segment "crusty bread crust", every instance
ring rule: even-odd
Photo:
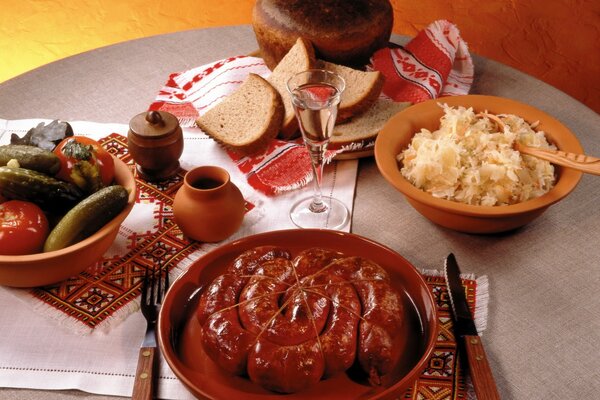
[[[372,106],[365,112],[356,116],[347,122],[335,125],[330,142],[330,149],[337,149],[350,144],[368,143],[374,140],[380,131],[390,118],[411,105],[409,102],[396,102],[386,99],[378,98]]]
[[[266,22],[266,16],[255,7],[253,17],[253,27],[255,35],[259,44],[260,55],[269,69],[273,70],[294,45],[298,37],[297,35],[290,35],[289,33],[272,29],[271,24]]]
[[[284,117],[284,108],[280,94],[271,84],[258,75],[251,73],[239,88],[222,101],[196,120],[197,126],[210,137],[226,148],[243,155],[251,155],[263,151],[272,139],[277,136]],[[232,129],[239,131],[242,135],[246,132],[254,132],[248,136],[238,137],[233,137],[230,133]],[[264,114],[264,119],[258,121],[248,116],[259,116]],[[246,115],[239,113],[239,108],[246,111]],[[253,102],[248,102],[247,99],[253,99]],[[267,114],[263,113],[266,108]]]
[[[384,84],[385,79],[382,73],[378,71],[362,71],[324,61],[320,61],[320,67],[339,74],[346,81],[346,89],[342,95],[341,101],[339,106],[336,124],[342,123],[370,109],[379,97]],[[358,93],[355,89],[359,89]]]
[[[274,69],[268,80],[280,94],[282,99],[285,111],[283,122],[280,131],[279,138],[286,140],[295,137],[298,133],[298,126],[291,100],[291,96],[287,88],[287,82],[294,74],[317,67],[317,63],[312,45],[310,42],[302,38],[297,38],[295,44]]]
[[[337,121],[341,123],[365,112],[370,109],[379,97],[384,83],[384,76],[377,70],[377,77],[368,88],[368,90],[364,93],[362,98],[348,104],[341,105],[338,114]]]
[[[339,64],[357,67],[365,66],[374,51],[388,44],[393,25],[393,10],[389,0],[261,0],[257,0],[253,10],[253,18],[252,22],[257,41],[266,64],[273,69],[294,44],[297,37],[303,37],[313,43],[317,57]]]

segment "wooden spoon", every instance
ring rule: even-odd
[[[600,175],[600,159],[582,154],[572,153],[559,150],[544,149],[527,146],[515,141],[513,147],[516,151],[548,161],[554,164],[573,169],[586,173],[596,175]],[[501,119],[496,115],[485,113],[480,113],[476,116],[484,116],[495,122],[502,131],[505,125]]]
[[[596,175],[600,175],[600,159],[582,154],[571,153],[558,150],[543,149],[527,146],[515,141],[514,149],[524,154],[530,155],[540,159],[542,159],[561,166],[571,168],[582,172]]]

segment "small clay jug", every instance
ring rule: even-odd
[[[225,169],[217,166],[199,166],[186,173],[183,184],[178,190],[173,203],[173,209],[175,221],[185,235],[195,240],[205,242],[219,242],[230,236],[238,230],[243,220],[245,212],[245,201],[238,187],[231,182],[229,174]]]
[[[148,111],[137,115],[130,120],[128,135],[128,148],[130,153],[137,165],[137,172],[143,178],[149,181],[163,181],[173,176],[179,171],[179,159],[182,154],[184,142],[181,128],[177,119],[173,114],[162,111]]]

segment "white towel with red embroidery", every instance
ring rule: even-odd
[[[438,97],[468,94],[473,81],[474,73],[473,63],[467,45],[461,37],[458,28],[447,20],[439,20],[431,24],[406,45],[402,47],[381,49],[375,52],[371,59],[371,69],[380,71],[385,77],[385,83],[382,91],[387,96],[396,101],[408,101],[416,103]]]
[[[246,56],[237,56],[225,59],[180,73],[171,74],[167,83],[161,90],[149,109],[169,112],[176,115],[183,127],[196,127],[195,120],[240,86],[251,72],[267,78],[271,72],[261,58]],[[274,139],[263,153],[250,157],[242,156],[231,151],[228,154],[253,188],[267,195],[274,195],[302,187],[312,180],[312,171],[310,157],[301,140],[285,141]],[[331,162],[337,151],[327,151],[326,162]]]
[[[441,96],[467,94],[473,81],[473,64],[466,44],[461,38],[457,26],[442,20],[434,22],[403,47],[385,48],[378,51],[372,57],[370,68],[381,71],[386,79],[382,95],[397,101],[409,101],[416,103]],[[167,111],[177,116],[183,127],[195,127],[195,120],[239,87],[250,73],[255,73],[267,79],[271,72],[260,57],[237,56],[218,61],[183,72],[171,74],[166,84],[160,91],[149,109]],[[232,152],[228,153],[252,187],[268,195],[274,195],[304,186],[313,179],[309,156],[301,140],[285,141],[274,139],[264,153],[251,157],[242,157]],[[331,161],[340,150],[330,150],[326,156],[326,162]]]

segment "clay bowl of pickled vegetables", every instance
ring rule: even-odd
[[[48,151],[40,152],[29,147],[14,148],[6,145],[0,147],[0,191],[2,198],[0,209],[0,284],[15,287],[32,287],[53,284],[76,275],[98,261],[115,240],[120,226],[132,209],[136,196],[136,184],[132,172],[125,163],[106,152],[95,142],[83,137],[84,147],[93,152],[66,151],[58,157],[61,165],[56,166],[56,159],[48,155]],[[6,160],[1,163],[3,157],[12,159],[6,167]],[[57,154],[56,148],[52,151]]]
[[[378,135],[374,153],[379,170],[386,180],[401,193],[414,209],[437,225],[461,232],[483,234],[510,231],[528,224],[575,189],[583,173],[571,169],[563,168],[533,157],[524,155],[515,150],[515,141],[533,147],[547,148],[582,154],[583,150],[575,135],[555,118],[529,105],[509,99],[479,94],[440,98],[416,104],[395,115]]]

